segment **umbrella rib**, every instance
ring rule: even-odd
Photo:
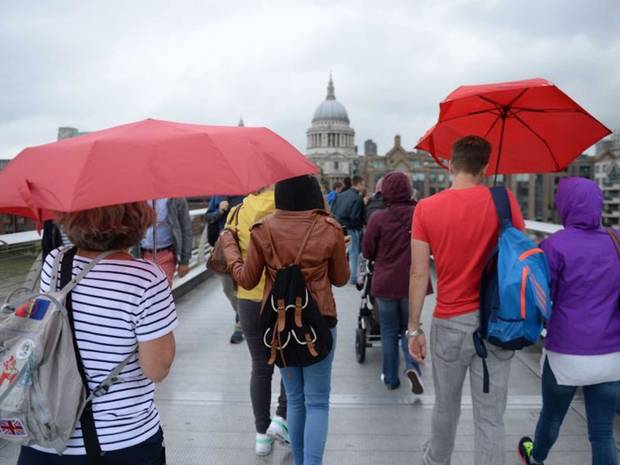
[[[543,143],[549,152],[554,163],[557,171],[560,171],[560,166],[551,148],[546,140],[521,118],[517,114],[513,114],[514,119],[518,121],[535,136]]]
[[[489,134],[493,129],[497,123],[501,118],[501,114],[498,114],[496,119],[493,122],[485,134],[484,136],[485,140]]]

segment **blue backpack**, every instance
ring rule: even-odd
[[[507,190],[503,187],[493,187],[491,192],[500,222],[500,230],[498,243],[485,264],[481,281],[480,327],[473,336],[477,354],[482,358],[484,375],[484,392],[489,393],[489,375],[486,361],[487,351],[483,340],[507,350],[519,350],[536,342],[540,336],[545,322],[550,318],[552,309],[550,293],[550,275],[546,258],[542,250],[524,233],[513,226],[510,204]]]

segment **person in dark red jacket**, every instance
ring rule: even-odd
[[[410,248],[411,226],[415,203],[412,199],[413,192],[409,178],[404,173],[392,172],[385,176],[382,188],[383,199],[387,208],[375,212],[370,219],[364,237],[362,247],[363,255],[369,260],[374,262],[374,269],[371,293],[376,298],[379,308],[383,357],[383,371],[382,380],[389,390],[400,387],[399,372],[399,334],[406,367],[406,375],[409,380],[413,394],[423,394],[420,366],[409,354],[405,332],[407,328],[408,313],[409,271],[411,263],[411,252]]]

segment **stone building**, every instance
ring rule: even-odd
[[[330,185],[354,174],[356,170],[357,152],[355,144],[355,131],[350,126],[350,122],[346,108],[336,98],[333,80],[330,75],[326,99],[317,107],[313,117],[311,126],[307,131],[307,156],[321,169],[323,180],[327,181]]]
[[[360,161],[359,174],[365,179],[369,191],[374,191],[377,181],[391,171],[398,171],[408,174],[412,180],[412,184],[419,198],[430,196],[448,187],[450,183],[448,172],[439,166],[426,152],[418,151],[408,151],[402,146],[401,137],[397,134],[394,139],[394,145],[385,155],[365,154]]]
[[[604,141],[598,154],[593,158],[594,174],[594,178],[602,189],[604,194],[604,203],[603,220],[606,225],[616,227],[620,226],[620,139],[616,136]]]

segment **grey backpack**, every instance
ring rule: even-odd
[[[119,376],[122,370],[135,354],[129,356],[110,373],[92,393],[88,393],[80,357],[76,354],[70,314],[65,306],[68,294],[91,269],[112,252],[106,252],[90,262],[79,274],[59,290],[58,276],[64,256],[71,248],[60,250],[53,263],[50,288],[48,293],[35,293],[3,305],[0,311],[0,438],[23,445],[34,445],[54,449],[60,454],[82,416],[85,406],[89,406],[94,397],[105,394],[112,385],[121,381]],[[72,264],[73,251],[70,256]]]

